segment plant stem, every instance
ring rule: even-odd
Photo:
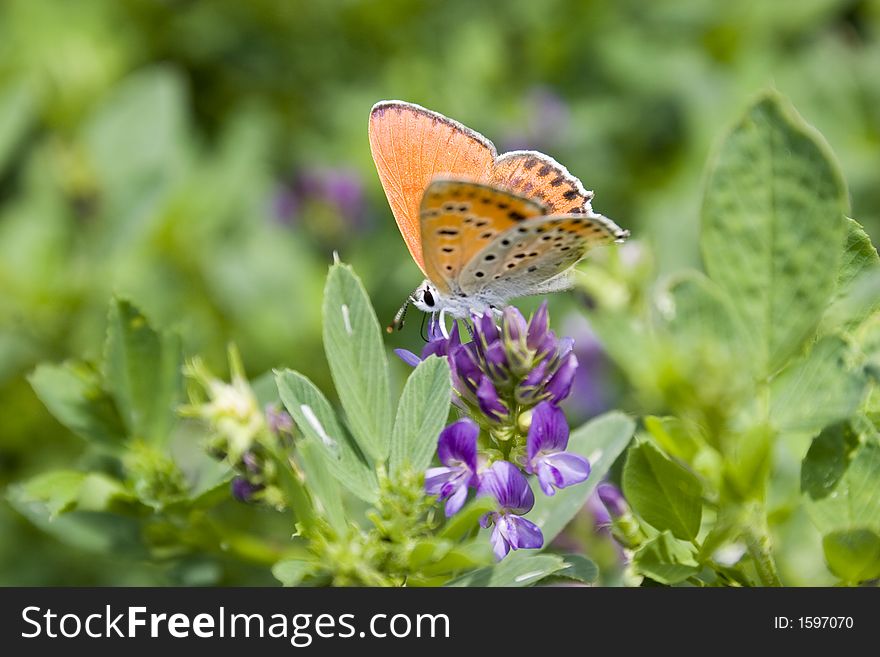
[[[766,512],[762,505],[757,505],[749,515],[752,521],[746,526],[744,535],[748,551],[754,563],[761,585],[768,587],[779,587],[783,586],[772,554],[770,537],[766,517]]]

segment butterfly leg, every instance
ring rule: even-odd
[[[438,318],[440,330],[444,338],[448,340],[450,336],[446,326],[446,308],[439,310],[439,318]]]

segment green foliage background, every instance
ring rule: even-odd
[[[0,14],[0,487],[49,469],[81,466],[81,441],[52,419],[26,379],[38,363],[83,355],[100,362],[110,297],[115,293],[135,300],[156,325],[179,330],[185,353],[201,353],[215,370],[222,371],[227,341],[239,344],[250,376],[289,365],[327,391],[333,388],[321,345],[321,289],[334,248],[358,271],[381,318],[389,316],[419,278],[391,218],[372,165],[366,135],[367,111],[380,98],[402,98],[439,110],[488,135],[501,149],[526,145],[550,152],[596,192],[595,208],[629,228],[652,256],[658,275],[700,265],[699,219],[704,167],[715,140],[762,88],[775,87],[826,137],[844,170],[852,214],[877,241],[880,219],[880,2],[839,0],[612,2],[567,0],[490,2],[229,0],[3,0]],[[217,582],[211,563],[192,563],[178,575],[69,547],[39,531],[0,501],[0,584]],[[272,211],[281,188],[293,175],[324,169],[351,169],[367,195],[359,222],[350,224],[323,201],[307,203],[290,223],[280,222]],[[276,521],[267,514],[229,504],[230,522],[257,532]],[[268,570],[224,569],[221,583],[269,583]],[[406,368],[395,363],[390,385],[401,388]],[[553,298],[555,317],[562,317],[572,298]],[[413,329],[393,346],[417,346]],[[564,107],[560,119],[547,121],[557,101]]]

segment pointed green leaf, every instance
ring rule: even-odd
[[[126,438],[126,429],[111,396],[103,389],[98,373],[86,364],[69,361],[61,365],[44,364],[37,367],[29,377],[29,381],[38,397],[58,421],[80,437],[97,443],[112,450],[119,450]]]
[[[436,450],[438,437],[448,417],[451,398],[451,387],[450,370],[446,358],[431,356],[417,366],[408,379],[400,400],[391,440],[390,468],[392,476],[397,475],[401,468],[408,467],[416,471],[423,471],[428,467]]]
[[[304,376],[292,370],[276,372],[276,380],[281,401],[306,438],[312,442],[323,456],[329,471],[345,486],[356,495],[367,502],[375,502],[378,484],[374,470],[339,424],[331,406],[322,393]]]
[[[588,497],[629,442],[635,428],[634,420],[622,413],[613,411],[593,419],[572,433],[569,442],[568,451],[585,456],[591,464],[591,474],[587,481],[558,491],[551,498],[538,491],[534,508],[529,513],[528,518],[541,528],[545,547],[556,537],[583,507]]]
[[[705,266],[712,280],[726,290],[745,325],[750,327],[758,373],[768,375],[776,371],[811,336],[834,289],[846,231],[847,194],[843,180],[829,148],[819,134],[804,123],[780,96],[769,92],[754,104],[726,138],[710,168],[702,212],[701,245]]]
[[[844,340],[836,336],[827,336],[814,345],[807,357],[788,366],[770,384],[770,423],[780,431],[818,432],[826,426],[849,417],[856,409],[864,396],[868,381],[863,372],[847,365],[848,345]]]
[[[336,264],[330,268],[325,287],[323,307],[323,328],[324,346],[332,377],[353,436],[363,451],[377,462],[383,462],[389,457],[392,426],[392,413],[390,400],[388,366],[378,321],[362,283],[348,265]]]
[[[693,540],[699,531],[702,513],[702,487],[695,475],[678,463],[668,458],[650,442],[644,441],[630,448],[623,472],[623,487],[626,498],[638,515],[645,521],[661,531],[668,530],[676,537],[685,540]]]
[[[179,339],[175,334],[155,332],[138,309],[125,300],[115,299],[110,307],[104,366],[105,385],[112,395],[131,436],[157,443],[165,441],[176,418],[176,409],[180,401],[183,385],[181,348]]]

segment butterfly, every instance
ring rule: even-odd
[[[574,265],[594,246],[625,240],[630,234],[609,219],[591,210],[592,194],[556,160],[538,151],[513,151],[498,155],[493,143],[480,134],[443,115],[408,102],[393,100],[374,104],[368,121],[371,152],[385,193],[408,250],[426,277],[399,310],[391,327],[401,326],[409,302],[426,313],[440,312],[440,327],[444,327],[443,316],[464,317],[498,308],[514,298],[566,290],[574,285]]]

